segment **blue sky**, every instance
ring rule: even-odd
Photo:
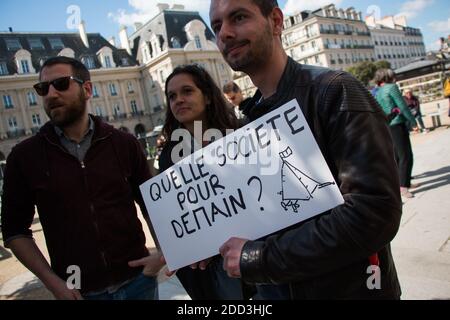
[[[118,39],[118,32],[121,24],[130,25],[129,34],[133,30],[132,26],[134,22],[145,21],[157,13],[156,3],[161,2],[184,4],[187,9],[200,11],[203,18],[208,22],[209,0],[57,0],[0,0],[0,31],[8,31],[9,26],[18,32],[76,32],[72,29],[79,17],[86,22],[87,32],[99,32],[107,39],[114,35]],[[450,35],[450,7],[447,0],[403,0],[397,1],[389,0],[333,0],[338,7],[347,8],[351,6],[365,14],[372,12],[379,16],[404,14],[408,17],[408,25],[422,29],[427,50],[436,49],[439,37]],[[332,0],[278,0],[280,7],[284,9],[285,13],[292,13],[298,10],[314,9],[331,2]]]

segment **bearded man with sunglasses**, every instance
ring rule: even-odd
[[[98,118],[88,114],[87,103],[92,94],[92,85],[89,72],[81,62],[68,57],[55,57],[45,61],[40,72],[40,82],[34,86],[37,93],[42,96],[45,110],[50,119],[36,135],[17,145],[8,157],[5,173],[2,212],[2,229],[5,246],[10,248],[19,260],[41,280],[57,299],[158,299],[157,283],[154,277],[144,277],[141,266],[135,260],[148,258],[149,253],[145,245],[145,236],[135,208],[135,200],[147,218],[145,207],[138,186],[150,178],[150,172],[141,146],[133,136],[115,129]],[[45,236],[51,263],[51,267],[34,242],[30,228],[35,212],[36,206]]]

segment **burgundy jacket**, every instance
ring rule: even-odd
[[[73,274],[67,274],[67,268],[73,264],[81,268],[81,293],[96,291],[125,281],[139,274],[143,269],[128,267],[128,261],[148,256],[142,226],[138,218],[134,201],[137,201],[146,217],[146,212],[138,186],[150,178],[150,172],[140,144],[133,136],[122,132],[94,117],[95,130],[91,145],[82,164],[61,145],[52,125],[48,122],[37,134],[14,147],[8,158],[5,173],[2,207],[2,231],[6,247],[10,240],[21,236],[32,237],[30,227],[37,207],[51,261],[51,265],[56,274],[65,280]]]

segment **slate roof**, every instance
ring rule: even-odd
[[[49,39],[56,38],[61,40],[65,48],[69,48],[73,50],[75,54],[75,58],[80,59],[86,56],[93,57],[96,68],[100,68],[101,64],[97,56],[97,52],[102,48],[106,46],[112,49],[113,59],[117,67],[123,66],[132,66],[137,65],[136,60],[123,49],[119,49],[110,44],[107,40],[98,33],[87,33],[89,48],[86,48],[79,34],[80,33],[12,33],[0,32],[0,63],[4,62],[6,63],[9,75],[18,73],[15,61],[15,55],[18,50],[9,50],[5,40],[10,39],[17,39],[23,49],[30,52],[34,69],[38,72],[40,68],[41,63],[50,57],[57,56],[62,48],[53,49]],[[29,39],[38,39],[42,42],[43,48],[31,48]],[[123,58],[128,58],[128,65],[122,63]]]
[[[209,27],[205,22],[198,12],[192,11],[184,11],[168,9],[164,10],[133,33],[130,37],[132,48],[132,53],[135,60],[138,54],[138,49],[141,41],[148,41],[152,33],[159,37],[160,45],[165,47],[174,48],[174,44],[171,39],[177,38],[182,49],[188,42],[187,36],[184,27],[190,22],[194,20],[199,20],[206,26],[206,36],[207,40],[215,41],[214,35]]]

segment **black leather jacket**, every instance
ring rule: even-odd
[[[297,99],[309,125],[345,200],[344,204],[323,214],[267,237],[264,241],[248,241],[242,251],[240,265],[243,280],[250,283],[289,283],[292,299],[399,299],[401,292],[390,248],[390,242],[398,231],[402,212],[398,175],[394,158],[393,146],[384,114],[371,95],[362,84],[347,73],[298,64],[290,58],[275,95],[257,104],[262,94],[258,91],[244,111],[250,122],[293,99]],[[378,254],[381,273],[380,278],[381,289],[370,290],[367,284],[377,284],[369,268],[369,259],[374,253]]]

